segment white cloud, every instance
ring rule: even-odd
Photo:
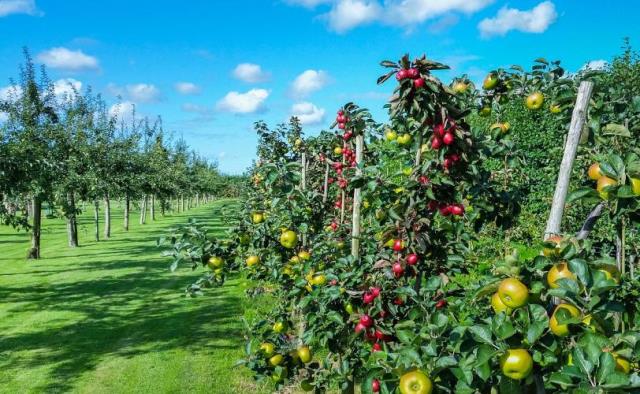
[[[291,94],[295,97],[305,97],[316,91],[320,90],[330,82],[330,78],[327,72],[320,70],[310,70],[305,71],[296,77],[291,86]]]
[[[97,58],[86,54],[80,50],[75,51],[62,47],[56,47],[42,52],[38,54],[37,59],[49,67],[59,69],[70,71],[77,71],[93,69],[97,69],[99,65]]]
[[[554,4],[550,1],[545,1],[530,10],[524,11],[513,8],[504,7],[499,10],[497,15],[493,18],[485,18],[479,23],[478,27],[483,37],[502,36],[512,30],[516,30],[529,33],[543,33],[558,17]]]
[[[401,1],[390,1],[386,2],[387,6],[385,18],[387,23],[402,25],[404,26],[417,24],[452,12],[460,12],[470,14],[481,10],[490,4],[495,0],[403,0]]]
[[[174,85],[174,86],[177,92],[184,95],[192,95],[197,94],[201,92],[201,88],[197,85],[193,83],[189,82],[179,82]]]
[[[61,79],[54,82],[54,93],[57,97],[62,99],[74,97],[73,96],[75,92],[80,92],[82,88],[82,82],[72,78],[67,78],[65,79]]]
[[[270,94],[266,89],[252,89],[245,93],[241,93],[234,91],[229,92],[225,97],[218,101],[216,108],[221,111],[235,113],[245,114],[257,112],[263,108],[263,104]]]
[[[322,16],[328,20],[330,29],[340,33],[347,31],[357,26],[369,23],[379,19],[382,15],[384,10],[376,1],[360,0],[339,0],[332,8],[329,12]]]
[[[311,8],[324,3],[331,4],[330,11],[320,16],[327,21],[330,29],[342,33],[361,25],[375,22],[383,24],[406,27],[412,27],[423,22],[441,17],[446,18],[432,29],[440,30],[458,22],[455,13],[472,14],[486,7],[496,0],[286,0],[287,3]]]
[[[139,83],[140,84],[127,85],[126,89],[127,93],[127,97],[131,100],[135,102],[146,103],[155,102],[159,101],[161,97],[161,93],[159,89],[153,84]]]
[[[161,91],[155,85],[146,83],[130,84],[123,87],[115,84],[111,83],[107,85],[107,91],[114,96],[119,96],[125,98],[129,101],[140,103],[150,103],[160,101],[162,97]]]
[[[37,8],[34,0],[0,0],[0,17],[9,16],[7,15],[16,14],[39,15],[42,14]]]
[[[582,69],[585,70],[587,69],[592,70],[601,70],[605,69],[608,64],[609,63],[605,60],[601,59],[597,60],[594,60],[590,61],[584,65]]]
[[[0,88],[0,101],[5,101],[12,100],[12,101],[18,98],[22,95],[22,89],[20,86],[16,85],[11,85]]]
[[[118,103],[111,106],[109,110],[109,116],[117,118],[118,122],[128,123],[132,121],[134,113],[136,112],[136,104],[129,101],[123,101],[125,102]]]
[[[312,125],[322,123],[324,119],[325,113],[325,109],[319,108],[315,105],[309,102],[301,102],[293,105],[291,109],[291,115],[297,117],[303,125]]]
[[[233,72],[233,75],[235,78],[245,82],[251,83],[264,82],[270,78],[270,73],[263,71],[260,65],[249,63],[243,63],[238,65],[237,65]]]

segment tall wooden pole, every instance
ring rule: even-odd
[[[361,189],[357,187],[354,191],[353,200],[352,234],[352,244],[351,253],[354,258],[359,258],[360,236],[361,224],[360,226],[361,196]],[[358,176],[362,175],[361,163],[363,159],[364,137],[360,135],[355,136],[356,154],[356,161],[357,165],[356,170],[356,175]]]
[[[306,152],[303,151],[301,155],[301,181],[300,188],[303,193],[306,189],[306,183],[307,167]],[[302,243],[303,247],[307,247],[307,237],[306,233],[302,235]]]
[[[575,106],[573,111],[570,128],[568,133],[563,157],[560,168],[551,208],[544,236],[545,240],[555,234],[560,234],[564,207],[569,187],[571,174],[581,134],[586,121],[587,110],[590,98],[592,94],[594,84],[590,81],[582,81],[579,87]]]

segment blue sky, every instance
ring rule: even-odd
[[[392,88],[392,83],[378,87],[374,82],[382,70],[377,64],[384,59],[395,60],[405,53],[415,56],[422,54],[453,66],[453,71],[438,74],[444,79],[467,72],[476,82],[493,68],[514,64],[529,65],[537,56],[561,60],[567,69],[576,70],[588,62],[600,63],[619,53],[623,37],[628,37],[637,48],[640,44],[640,26],[635,19],[640,12],[640,2],[633,1],[557,0],[546,1],[454,0],[310,0],[160,1],[0,0],[0,96],[22,61],[21,47],[27,46],[38,63],[44,63],[61,92],[69,83],[103,93],[111,105],[122,99],[121,109],[135,103],[138,114],[153,116],[162,115],[167,130],[184,137],[191,146],[210,159],[218,161],[222,171],[241,174],[254,157],[256,140],[251,124],[261,118],[273,125],[296,113],[305,120],[305,132],[312,135],[330,124],[339,105],[350,100],[369,108],[379,122],[387,119],[382,107]]]

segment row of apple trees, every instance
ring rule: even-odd
[[[257,285],[248,295],[266,292],[274,299],[273,309],[247,326],[248,338],[244,363],[259,379],[270,379],[277,388],[298,384],[305,391],[324,392],[333,388],[346,392],[416,393],[626,392],[639,387],[640,323],[637,299],[639,281],[586,238],[554,236],[540,245],[541,255],[525,260],[516,253],[497,257],[489,265],[480,261],[475,240],[484,225],[509,226],[518,211],[518,194],[511,191],[509,179],[526,154],[513,145],[509,120],[501,116],[500,104],[519,101],[531,111],[548,111],[567,118],[579,79],[562,77],[561,69],[540,59],[530,73],[518,67],[490,73],[480,91],[464,78],[445,85],[433,73],[448,66],[423,57],[411,60],[407,55],[397,62],[382,62],[387,71],[377,83],[395,83],[387,124],[377,124],[366,110],[350,103],[339,108],[332,131],[304,139],[296,122],[273,131],[259,124],[259,159],[252,171],[253,188],[244,201],[239,223],[225,240],[209,238],[203,228],[193,224],[175,230],[167,239],[175,267],[183,261],[195,267],[208,265],[210,272],[187,290],[192,294],[223,283],[227,275],[240,269]],[[638,174],[632,143],[622,159],[611,164],[609,156],[599,161],[598,176],[614,180],[595,192],[576,190],[571,200],[597,198],[601,208],[592,221],[608,213],[628,224],[634,222],[640,197],[632,185]],[[490,128],[471,128],[466,119],[480,114],[495,119]],[[489,170],[485,163],[496,159],[505,165]]]

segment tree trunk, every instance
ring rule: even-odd
[[[41,257],[40,252],[41,228],[42,202],[39,197],[34,197],[31,205],[32,223],[33,229],[32,227],[31,247],[28,253],[28,259],[38,259]]]
[[[151,221],[155,221],[155,196],[153,193],[151,196],[150,209]]]
[[[68,243],[69,247],[76,248],[78,245],[77,220],[76,211],[75,197],[73,192],[67,192],[67,200],[69,212],[67,212],[67,223]]]
[[[94,203],[94,213],[95,233],[95,239],[97,242],[100,241],[99,220],[99,200],[95,198]]]
[[[160,200],[161,216],[164,217],[165,215],[165,208],[166,210],[165,203],[166,205],[166,200],[162,199]]]
[[[545,239],[554,234],[560,234],[564,207],[568,191],[573,164],[576,154],[579,141],[586,119],[587,111],[594,84],[589,81],[582,81],[579,87],[575,105],[572,116],[570,127],[565,146],[564,153],[560,168],[551,208],[544,236]]]
[[[145,194],[141,202],[140,220],[140,224],[142,225],[146,223],[146,219],[147,201],[147,197]]]
[[[128,194],[127,194],[125,198],[124,213],[124,230],[127,231],[129,230],[129,226],[130,206],[130,198]]]
[[[184,195],[181,195],[181,212],[184,212],[185,210],[185,204]]]
[[[104,236],[105,240],[110,238],[111,224],[111,219],[110,200],[109,195],[107,192],[105,195],[105,219],[104,232]]]

